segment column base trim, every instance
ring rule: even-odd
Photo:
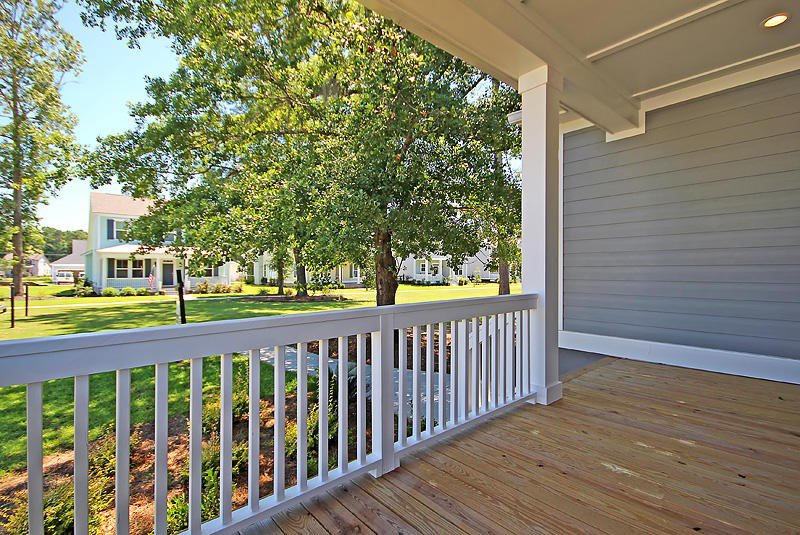
[[[548,386],[540,385],[542,386],[536,385],[534,388],[536,395],[536,397],[526,402],[533,404],[543,404],[548,405],[559,401],[563,396],[563,385],[561,381],[556,381]]]

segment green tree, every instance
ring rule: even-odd
[[[69,254],[72,252],[72,240],[86,240],[88,236],[87,232],[83,230],[79,230],[65,231],[51,227],[45,226],[40,229],[44,240],[43,253],[47,256],[48,260],[52,261]]]
[[[478,130],[492,123],[473,120],[474,113],[499,113],[499,107],[477,105],[471,97],[488,76],[354,2],[313,0],[246,1],[222,6],[197,0],[164,0],[153,2],[85,0],[88,23],[102,25],[113,19],[116,33],[134,44],[148,32],[171,38],[182,64],[169,79],[148,82],[150,102],[132,107],[138,125],[134,130],[103,140],[88,166],[94,176],[104,180],[114,176],[133,194],[170,198],[162,206],[185,206],[185,216],[179,218],[186,245],[239,260],[280,245],[292,251],[299,276],[304,265],[319,270],[345,259],[361,265],[373,264],[378,305],[395,303],[399,261],[409,255],[450,254],[456,263],[485,244],[482,221],[473,205],[485,196],[481,191],[495,165]],[[202,214],[194,208],[197,204],[209,208]]]
[[[0,186],[1,225],[10,232],[14,257],[13,274],[13,290],[18,296],[22,289],[22,256],[32,251],[30,238],[36,233],[37,209],[49,195],[69,180],[71,164],[77,151],[72,135],[75,120],[61,100],[60,90],[66,76],[76,72],[82,62],[81,47],[71,35],[62,29],[55,17],[61,3],[44,0],[0,0],[0,174],[2,182]]]

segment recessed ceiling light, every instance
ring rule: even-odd
[[[776,27],[784,23],[789,19],[789,15],[786,13],[779,13],[771,16],[767,18],[762,21],[762,26],[765,28],[771,28]]]

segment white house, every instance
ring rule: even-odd
[[[42,277],[51,275],[51,264],[43,254],[39,253],[27,254],[23,256],[23,274],[26,276]],[[13,253],[7,253],[3,258],[7,261],[13,260]],[[6,275],[11,276],[11,269],[9,268]]]
[[[332,269],[329,274],[330,280],[348,287],[360,286],[362,283],[362,278],[359,266],[346,262]],[[263,284],[274,283],[278,275],[276,270],[272,266],[270,253],[264,253],[254,262],[253,269],[254,284]],[[288,285],[293,285],[295,281],[296,277],[293,264],[289,262],[285,271],[284,283]],[[309,282],[314,275],[310,272],[306,274]]]
[[[482,250],[475,256],[467,258],[463,263],[455,267],[451,266],[449,256],[443,255],[433,255],[419,259],[411,256],[403,260],[398,271],[398,277],[401,282],[406,281],[426,282],[439,284],[446,283],[456,283],[460,277],[472,280],[479,279],[483,281],[497,281],[499,277],[497,272],[486,268],[491,252],[487,250]],[[331,281],[350,287],[360,286],[363,282],[361,268],[357,265],[350,262],[345,262],[331,270],[329,276]],[[254,284],[262,284],[273,283],[277,278],[277,272],[272,266],[269,253],[264,253],[254,264],[253,270]],[[295,273],[293,267],[289,266],[286,270],[284,282],[289,286],[295,283]],[[309,280],[313,275],[308,273]]]
[[[51,263],[52,275],[52,281],[56,283],[71,284],[78,278],[85,277],[85,259],[84,254],[86,253],[88,245],[88,240],[72,240],[72,249],[71,253],[56,260]]]
[[[159,247],[145,253],[139,253],[139,243],[125,241],[122,235],[129,222],[147,213],[152,204],[151,200],[136,199],[125,195],[91,192],[90,197],[90,214],[87,251],[84,255],[86,276],[98,291],[107,287],[118,288],[130,287],[161,290],[177,286],[177,271],[180,260],[165,247]],[[186,281],[187,289],[202,281],[229,284],[239,278],[238,265],[232,261],[221,266],[206,268],[204,276],[188,277]]]
[[[451,265],[450,257],[446,255],[435,255],[417,258],[413,255],[403,260],[399,269],[398,276],[401,281],[413,280],[419,282],[442,283],[448,282],[455,283],[462,278],[487,282],[496,282],[499,278],[498,272],[487,268],[488,262],[492,252],[483,248],[476,256],[469,257],[456,266]]]

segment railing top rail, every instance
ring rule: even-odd
[[[396,328],[435,322],[446,321],[536,307],[537,294],[518,294],[514,295],[415,303],[400,305],[240,319],[57,336],[0,342],[0,387],[142,366],[228,352],[243,352],[253,348],[262,348],[377,331],[381,315],[393,315]]]

